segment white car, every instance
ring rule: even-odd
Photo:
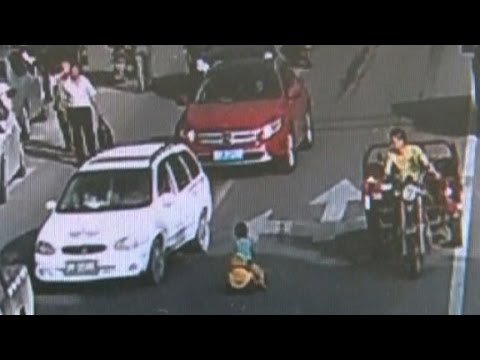
[[[210,243],[210,223],[213,208],[210,182],[198,161],[187,146],[180,144],[167,145],[163,143],[154,143],[119,147],[106,151],[86,163],[70,180],[58,203],[48,202],[46,207],[52,212],[37,237],[35,253],[35,274],[38,281],[46,283],[86,282],[95,280],[144,276],[152,284],[159,284],[164,277],[166,255],[193,241],[204,252],[208,251]]]
[[[6,94],[10,89],[8,85],[0,83],[0,205],[5,204],[7,200],[7,187],[15,178],[25,176],[26,172],[25,157],[20,138],[21,131],[14,114],[9,110],[10,106],[5,106],[2,104],[10,102]]]
[[[12,265],[8,266],[0,266],[0,315],[35,315],[34,297],[32,283],[26,266],[22,265]]]

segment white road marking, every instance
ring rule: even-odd
[[[361,201],[361,191],[356,188],[349,180],[345,179],[309,203],[311,206],[320,205],[325,205],[326,207],[322,219],[322,223],[334,223],[342,221],[348,206],[349,202],[356,201]]]
[[[449,304],[448,315],[463,315],[466,269],[466,265],[470,241],[470,237],[471,215],[474,191],[473,186],[473,182],[475,174],[475,167],[477,140],[476,136],[470,135],[467,140],[465,166],[464,171],[463,178],[465,186],[463,203],[464,207],[463,229],[462,236],[463,234],[464,245],[462,248],[455,251],[450,289]]]
[[[216,194],[214,202],[214,208],[217,209],[222,203],[223,202],[230,191],[234,184],[234,180],[229,180],[227,181],[221,185]]]

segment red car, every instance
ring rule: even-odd
[[[275,163],[281,171],[290,172],[297,166],[297,150],[312,148],[314,141],[314,130],[311,115],[311,101],[309,92],[302,78],[298,77],[292,70],[279,61],[267,61],[263,59],[250,59],[230,62],[214,67],[201,84],[194,101],[190,102],[184,96],[180,104],[188,106],[177,127],[176,136],[187,143],[206,167],[215,167]]]

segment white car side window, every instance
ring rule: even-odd
[[[161,196],[165,194],[173,194],[175,191],[175,185],[172,179],[171,172],[168,165],[166,161],[162,161],[158,167],[157,178],[158,196]]]
[[[179,154],[172,154],[168,159],[168,164],[169,164],[174,176],[178,191],[180,192],[184,190],[188,186],[190,182],[190,177],[185,166],[182,163],[178,155]]]

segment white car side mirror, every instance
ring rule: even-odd
[[[57,205],[56,201],[52,200],[48,201],[47,201],[45,205],[46,210],[51,211],[55,210],[55,209]]]

